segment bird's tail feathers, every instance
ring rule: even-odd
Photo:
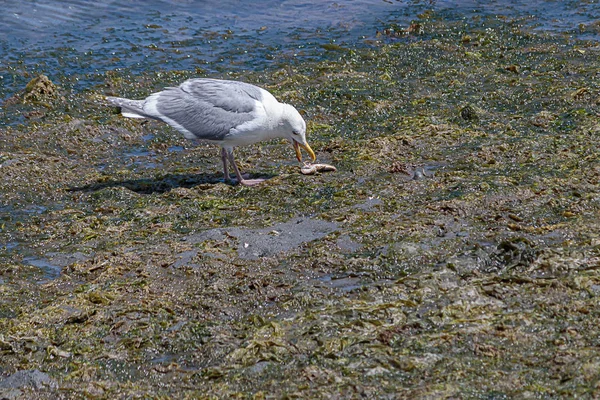
[[[121,108],[121,114],[126,117],[133,118],[153,118],[144,112],[143,108],[144,100],[132,100],[123,98],[107,96],[106,99],[111,103]]]

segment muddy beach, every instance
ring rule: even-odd
[[[104,82],[85,91],[70,91],[41,78],[3,103],[3,113],[23,114],[24,122],[0,127],[0,397],[10,398],[473,398],[591,398],[600,396],[600,164],[597,157],[600,138],[599,43],[524,29],[522,21],[491,17],[468,23],[449,22],[426,13],[413,25],[384,28],[367,48],[331,47],[329,59],[280,66],[263,72],[234,72],[210,77],[242,80],[259,85],[301,110],[308,124],[308,140],[319,161],[336,166],[337,171],[303,176],[288,143],[275,141],[239,149],[236,156],[242,170],[269,181],[252,189],[223,183],[218,147],[188,142],[165,124],[124,119],[103,101],[106,94],[139,97],[198,75],[201,71],[164,71],[133,75],[117,71],[106,73]]]

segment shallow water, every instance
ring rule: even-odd
[[[375,39],[377,32],[386,28],[392,22],[405,27],[426,10],[432,9],[438,17],[452,20],[471,19],[494,15],[519,18],[532,27],[587,38],[599,38],[600,7],[592,2],[523,0],[501,1],[398,1],[370,0],[327,2],[308,0],[267,1],[251,3],[228,0],[213,2],[151,0],[122,3],[114,0],[91,1],[42,1],[28,0],[4,2],[0,20],[0,99],[5,99],[21,89],[33,75],[43,73],[63,85],[84,89],[98,82],[106,71],[125,69],[135,74],[150,70],[201,69],[198,73],[244,69],[262,69],[270,65],[326,56],[331,50],[321,46],[331,43],[347,47],[367,45]]]
[[[0,58],[4,59],[2,75],[6,92],[0,94],[3,98],[24,83],[21,77],[25,72],[44,72],[54,81],[61,74],[73,76],[71,83],[75,86],[89,86],[96,74],[125,67],[137,72],[158,69],[186,69],[203,68],[210,69],[262,68],[277,58],[276,53],[292,59],[298,53],[331,41],[353,42],[362,35],[373,35],[377,21],[396,9],[398,5],[380,1],[358,1],[334,3],[311,1],[266,1],[254,4],[229,0],[219,2],[217,6],[212,2],[168,1],[160,0],[123,3],[107,0],[96,2],[76,0],[72,1],[27,1],[8,4],[0,18]]]
[[[59,277],[61,273],[62,268],[59,266],[53,264],[47,260],[43,258],[33,257],[26,257],[23,259],[24,263],[35,267],[40,269],[43,273],[42,281],[45,281],[55,279]]]

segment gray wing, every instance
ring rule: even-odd
[[[188,138],[195,138],[209,140],[222,140],[229,133],[231,129],[253,119],[257,101],[262,99],[261,89],[249,84],[233,81],[206,79],[191,79],[174,88],[169,88],[148,97],[144,103],[144,111],[147,115],[162,120],[180,131]]]

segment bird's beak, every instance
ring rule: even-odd
[[[305,144],[297,142],[296,140],[293,140],[293,144],[295,152],[296,152],[296,156],[299,162],[302,162],[302,157],[300,149],[300,147],[307,151],[307,152],[310,156],[313,162],[316,160],[316,156],[310,146],[306,143]]]

